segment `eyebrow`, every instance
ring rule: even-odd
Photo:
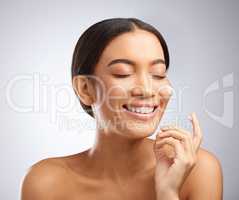
[[[115,59],[111,61],[107,66],[109,67],[114,64],[121,63],[127,64],[135,66],[136,64],[135,62],[127,59]],[[150,65],[161,64],[165,64],[165,61],[163,59],[159,58],[150,62]]]

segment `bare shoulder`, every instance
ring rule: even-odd
[[[221,164],[219,160],[216,155],[211,152],[208,151],[202,148],[200,148],[198,152],[198,156],[197,163],[195,167],[197,169],[203,170],[208,169],[206,170],[210,169],[219,170],[221,168]]]
[[[197,177],[203,175],[208,175],[208,177],[212,176],[213,175],[218,175],[216,176],[222,175],[222,169],[221,164],[219,160],[216,155],[202,148],[200,148],[197,155],[197,160],[196,164],[191,173],[192,176]]]
[[[222,166],[218,158],[212,153],[202,148],[200,148],[198,152],[196,165],[195,166],[192,170],[188,178],[187,179],[186,184],[188,187],[190,199],[209,199],[209,195],[210,196],[211,199],[220,199],[222,198],[223,182]],[[210,195],[212,195],[213,193],[213,198]]]
[[[61,192],[65,186],[63,185],[67,180],[67,168],[63,160],[63,156],[58,158],[50,158],[44,159],[36,163],[30,167],[22,182],[21,195],[21,199],[24,200],[32,200],[32,199],[36,200],[49,199],[49,200],[58,198],[57,195],[61,195],[60,191]]]

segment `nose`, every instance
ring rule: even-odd
[[[136,83],[133,87],[131,91],[132,95],[132,96],[149,97],[154,97],[155,95],[154,90],[153,92],[152,81],[151,79],[146,76],[148,75],[142,74],[137,77]]]

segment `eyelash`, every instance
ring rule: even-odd
[[[115,74],[113,75],[117,78],[125,78],[131,75],[125,75]],[[157,79],[163,79],[167,76],[163,76],[153,75],[153,77],[155,77]]]
[[[157,79],[163,79],[167,77],[165,76],[152,75]]]
[[[117,78],[125,78],[131,75],[125,75],[115,74],[113,75]]]

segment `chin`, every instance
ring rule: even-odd
[[[142,122],[140,123],[134,123],[130,124],[130,126],[122,128],[123,127],[116,127],[117,133],[124,137],[126,137],[132,139],[141,139],[146,138],[152,136],[157,128],[157,126],[150,126],[146,123],[142,123]]]

